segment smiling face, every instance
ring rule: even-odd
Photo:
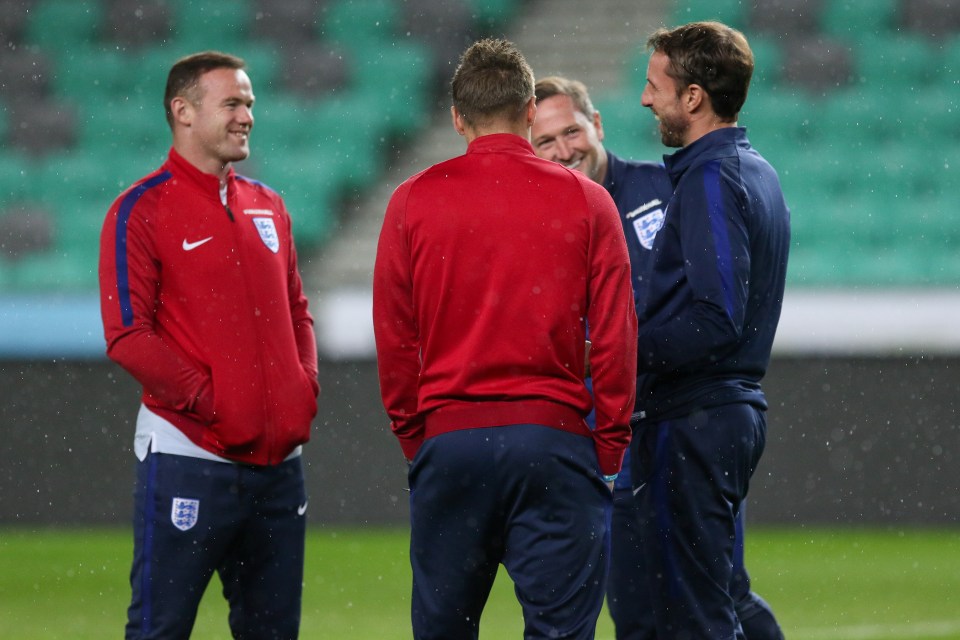
[[[665,54],[655,51],[651,56],[648,66],[646,83],[641,99],[641,104],[650,109],[659,122],[658,126],[662,142],[665,146],[674,148],[684,146],[691,125],[689,115],[683,108],[682,101],[683,93],[678,94],[676,81],[667,74],[669,59]]]
[[[254,99],[251,83],[245,71],[240,69],[218,68],[202,74],[195,88],[187,92],[186,96],[174,98],[173,109],[179,130],[175,138],[175,145],[179,153],[204,172],[223,176],[231,163],[246,159],[249,155],[249,137],[254,121],[252,110]]]
[[[567,95],[559,94],[538,101],[536,119],[532,127],[531,137],[535,153],[539,157],[560,163],[569,168],[580,171],[592,180],[599,183],[603,180],[606,169],[606,153],[602,144],[603,132],[599,112],[594,112],[592,119],[577,109],[571,97]]]

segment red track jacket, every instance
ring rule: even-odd
[[[201,172],[172,150],[163,166],[125,191],[109,209],[102,232],[99,270],[102,312],[108,355],[143,384],[143,402],[151,410],[171,422],[200,447],[224,458],[262,466],[279,463],[297,446],[307,441],[318,394],[316,342],[298,270],[290,219],[280,196],[262,184],[238,176],[230,169],[226,208],[220,200],[218,177]]]
[[[634,404],[637,323],[633,303],[628,255],[616,207],[605,190],[577,172],[536,157],[526,139],[510,134],[493,134],[472,140],[465,155],[439,164],[407,180],[395,192],[389,204],[380,237],[374,274],[374,324],[383,401],[407,459],[412,459],[425,438],[456,429],[535,423],[593,437],[602,474],[617,473],[629,438],[629,417]],[[591,398],[584,384],[585,319],[589,322],[592,347],[590,356],[597,410],[597,428],[592,434],[583,422],[591,407]]]

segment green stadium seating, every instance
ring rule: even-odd
[[[810,144],[822,136],[819,128],[818,105],[802,92],[788,89],[775,90],[764,88],[750,92],[738,119],[738,124],[747,128],[753,143],[765,150],[781,145],[793,146]]]
[[[254,19],[251,4],[244,0],[175,0],[174,41],[178,47],[190,52],[209,50],[218,50],[242,56],[249,38],[249,22]]]
[[[23,201],[36,201],[42,192],[42,187],[36,160],[19,151],[7,148],[0,148],[0,206]]]
[[[861,83],[878,87],[882,87],[891,92],[905,90],[932,84],[938,78],[940,62],[934,46],[930,40],[918,35],[902,33],[892,34],[867,34],[855,40],[856,72]]]
[[[410,41],[386,43],[358,54],[355,78],[356,90],[352,106],[364,114],[372,109],[385,119],[387,132],[390,136],[405,136],[417,131],[425,125],[430,114],[431,106],[428,102],[434,93],[430,72],[433,64],[431,51],[423,45]]]
[[[770,86],[777,86],[782,80],[782,73],[784,53],[780,42],[775,38],[768,35],[757,35],[750,38],[750,45],[754,55],[755,65],[754,71],[751,81],[751,92]]]
[[[321,36],[341,45],[353,52],[361,52],[369,47],[377,47],[384,43],[389,43],[396,39],[399,20],[399,10],[394,0],[333,0],[326,9],[323,20],[319,24]]]
[[[892,32],[896,27],[897,10],[900,0],[827,0],[821,10],[820,17],[822,30],[827,34],[853,42],[864,34],[876,35]]]
[[[673,3],[673,9],[670,13],[670,21],[668,26],[675,26],[693,21],[716,20],[742,30],[746,27],[749,3],[742,2],[742,0],[681,0]]]
[[[507,24],[516,14],[521,4],[520,0],[467,0],[475,15],[475,21],[482,30],[495,30]],[[495,33],[485,35],[500,35]]]
[[[167,41],[120,49],[109,38],[107,0],[34,0],[26,25],[25,42],[51,58],[51,82],[56,98],[74,104],[79,124],[79,147],[71,152],[34,159],[0,146],[0,208],[30,201],[49,208],[57,224],[55,250],[14,261],[0,258],[0,290],[21,289],[96,288],[97,234],[107,207],[122,189],[163,162],[171,141],[161,104],[166,72],[177,57],[205,49],[219,49],[245,57],[257,99],[251,159],[236,168],[283,193],[294,221],[301,251],[319,248],[336,229],[339,203],[374,185],[396,140],[413,136],[426,125],[437,95],[434,54],[425,40],[412,40],[403,30],[403,0],[329,0],[318,4],[314,43],[341,48],[350,59],[347,86],[317,98],[295,98],[284,85],[284,44],[258,35],[258,15],[267,0],[166,0],[174,26]],[[851,47],[855,72],[850,86],[811,93],[789,83],[786,34],[750,28],[752,5],[741,0],[678,0],[669,6],[668,25],[714,18],[746,31],[754,51],[757,69],[739,123],[749,129],[751,141],[776,166],[792,213],[794,237],[789,280],[801,285],[955,285],[960,279],[960,219],[951,198],[960,184],[960,50],[960,35],[934,40],[898,29],[904,0],[821,0],[818,13],[819,35]],[[649,54],[642,42],[623,54],[624,89],[613,95],[593,96],[603,119],[607,147],[625,157],[655,161],[671,151],[661,145],[652,116],[639,104]],[[522,0],[467,0],[476,30],[496,36],[523,6]],[[0,141],[6,141],[10,126],[0,108]]]
[[[104,18],[103,6],[101,2],[86,0],[43,0],[35,3],[30,12],[25,35],[26,41],[60,57],[67,56],[75,49],[87,46],[99,37],[99,30]]]

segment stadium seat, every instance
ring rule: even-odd
[[[158,105],[162,104],[163,89],[170,65],[186,51],[177,51],[173,46],[151,45],[132,50],[120,50],[108,46],[91,45],[86,47],[80,47],[58,61],[58,67],[54,76],[54,88],[57,93],[80,105],[104,111],[112,109],[114,104],[135,102],[141,104],[149,102]]]
[[[854,66],[849,46],[843,41],[817,34],[809,34],[789,38],[783,45],[783,54],[784,64],[782,73],[785,82],[804,89],[813,95],[823,95],[849,85],[852,81]]]
[[[435,82],[446,83],[455,67],[464,48],[473,38],[473,17],[471,8],[466,3],[447,0],[406,0],[401,3],[401,28],[410,40],[423,43],[431,50],[433,63],[432,78]]]
[[[855,61],[859,82],[879,88],[884,87],[888,91],[900,91],[931,84],[937,80],[940,61],[930,40],[922,36],[902,33],[889,35],[883,34],[879,36],[867,35],[857,40],[855,47]]]
[[[248,0],[175,0],[173,4],[174,12],[173,18],[174,30],[173,40],[179,48],[192,52],[208,50],[218,50],[243,56],[254,17],[251,5]]]
[[[903,0],[900,5],[899,23],[905,30],[926,38],[938,39],[960,32],[960,3],[941,0]]]
[[[822,128],[824,138],[831,140],[839,147],[845,148],[871,146],[898,139],[903,133],[903,125],[898,110],[891,108],[890,100],[883,101],[883,96],[886,92],[868,89],[868,85],[862,85],[831,93],[824,99],[818,112],[817,124]]]
[[[29,17],[29,13],[32,8],[32,2],[28,0],[0,0],[0,44],[6,53],[15,46],[19,46],[23,41]]]
[[[821,135],[820,126],[819,103],[797,89],[786,87],[774,89],[761,86],[749,93],[737,123],[747,128],[753,143],[764,149],[774,146],[798,147],[815,142]]]
[[[98,285],[98,264],[95,259],[91,261],[90,256],[73,255],[56,250],[31,254],[9,265],[11,271],[9,275],[12,289],[33,293],[43,292],[54,293],[62,292],[95,291]]]
[[[750,89],[751,93],[766,87],[775,87],[783,81],[784,55],[783,47],[779,38],[766,35],[751,35],[749,41],[754,57],[755,66],[751,81]]]
[[[10,106],[7,139],[7,143],[13,148],[38,156],[71,148],[77,143],[77,120],[74,108],[66,103],[49,100],[17,102]]]
[[[670,25],[675,26],[693,21],[710,20],[717,20],[741,30],[745,28],[747,23],[747,10],[744,3],[740,0],[676,0],[673,4],[673,9],[670,15]]]
[[[287,44],[314,40],[317,22],[326,2],[316,0],[284,0],[280,2],[276,0],[252,0],[253,17],[252,34],[255,38],[265,38],[275,42]]]
[[[48,208],[38,203],[18,202],[0,208],[0,258],[14,262],[32,254],[51,250],[53,243],[53,217]]]
[[[396,2],[392,0],[333,0],[327,7],[322,19],[318,36],[328,40],[359,54],[368,47],[377,47],[396,40],[399,21],[399,10]]]
[[[104,8],[102,2],[87,0],[43,0],[36,3],[29,15],[25,33],[25,41],[53,54],[59,59],[69,55],[74,50],[79,47],[87,46],[97,38],[104,20]]]
[[[161,97],[162,93],[158,93],[156,101],[142,99],[126,102],[116,102],[108,104],[102,109],[89,104],[81,110],[82,118],[80,133],[82,146],[95,155],[105,155],[104,150],[109,153],[156,155],[165,152],[170,143],[170,134],[165,119]]]
[[[134,3],[127,0],[105,0],[104,19],[101,25],[101,39],[106,43],[116,44],[122,48],[136,49],[168,41],[172,35],[173,19],[173,10],[165,0],[140,0]]]
[[[324,42],[300,42],[287,45],[283,50],[284,59],[280,76],[284,91],[308,98],[321,98],[344,88],[349,84],[354,64],[350,50]]]
[[[865,34],[879,36],[885,33],[891,33],[895,30],[900,0],[826,0],[820,14],[820,25],[823,32],[834,37],[841,38],[848,42],[855,41]]]
[[[3,100],[8,104],[13,101],[24,102],[39,100],[47,97],[50,93],[51,78],[55,65],[50,56],[34,47],[15,47],[4,51],[0,57],[0,85],[3,89]]]
[[[365,113],[372,112],[366,118],[383,118],[387,136],[404,136],[415,132],[425,125],[432,111],[431,101],[434,95],[433,79],[430,74],[433,67],[433,52],[425,45],[412,41],[400,41],[369,48],[357,55],[354,79],[355,94],[349,98],[357,109]]]
[[[821,7],[823,0],[766,0],[766,1],[749,3],[747,19],[748,28],[751,33],[763,33],[773,35],[787,35],[791,37],[810,36],[815,35],[819,27]]]
[[[499,29],[515,16],[521,4],[521,0],[467,0],[473,13],[475,25],[486,33],[483,35],[495,35],[488,32]]]

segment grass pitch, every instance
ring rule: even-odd
[[[960,640],[960,529],[921,530],[831,529],[818,528],[772,529],[753,527],[747,534],[747,562],[757,591],[773,606],[789,640]],[[129,593],[128,574],[132,545],[128,529],[79,530],[33,530],[2,528],[0,536],[0,635],[7,640],[97,640],[121,636]],[[410,571],[407,556],[408,532],[404,529],[367,530],[314,528],[309,531],[301,639],[346,638],[388,640],[409,638]],[[521,638],[523,621],[509,580],[502,571],[481,622],[481,639]],[[224,603],[215,578],[201,607],[193,637],[208,640],[229,640]],[[613,628],[605,611],[599,621],[597,640],[613,640]]]

